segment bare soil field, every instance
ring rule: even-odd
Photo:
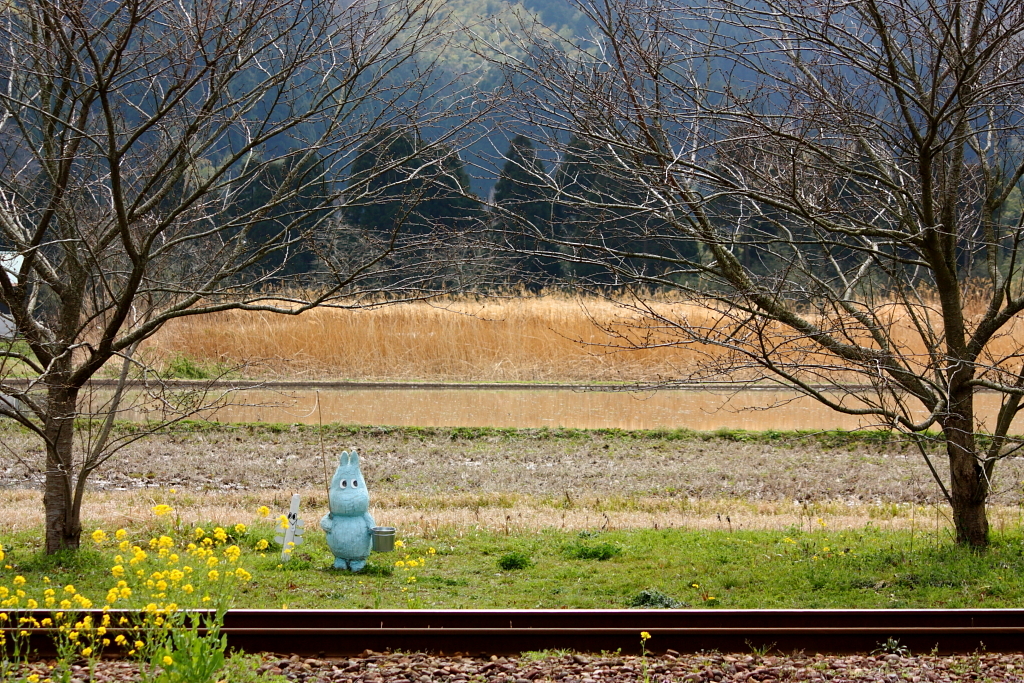
[[[387,523],[425,530],[439,526],[614,528],[665,526],[767,528],[823,524],[840,528],[872,524],[897,527],[948,524],[948,516],[921,455],[908,443],[853,443],[830,447],[801,437],[769,443],[718,438],[635,438],[626,433],[516,431],[465,438],[454,430],[362,430],[344,436],[330,432],[324,442],[325,463],[316,431],[296,428],[291,431],[241,427],[150,436],[131,445],[93,476],[83,516],[108,524],[146,519],[151,506],[163,501],[172,504],[185,521],[222,520],[248,521],[258,505],[286,506],[289,493],[300,492],[307,506],[324,506],[326,472],[333,472],[337,452],[355,447],[360,453],[376,516]],[[13,528],[42,523],[39,489],[42,448],[30,436],[6,431],[0,453],[0,524]],[[1023,460],[1011,458],[997,468],[992,499],[995,529],[1021,521]],[[938,453],[933,459],[941,473],[945,459]]]

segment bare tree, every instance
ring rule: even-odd
[[[457,148],[458,125],[442,126],[433,154],[393,159],[345,184],[355,150],[377,130],[439,125],[458,111],[451,89],[419,55],[438,53],[445,38],[436,0],[373,0],[351,3],[332,0],[134,0],[96,1],[12,0],[0,12],[0,248],[8,253],[0,277],[0,294],[16,332],[0,349],[0,412],[38,434],[45,444],[46,551],[79,546],[80,508],[88,476],[126,442],[110,435],[115,415],[139,401],[138,388],[163,386],[139,353],[139,345],[172,318],[228,309],[260,310],[294,315],[319,304],[356,305],[425,295],[452,286],[448,254],[452,230],[406,232],[401,225],[371,234],[347,227],[339,216],[346,203],[373,200],[372,180],[395,166],[438,166]],[[162,391],[148,395],[145,404],[159,409],[157,427],[209,403]],[[102,369],[115,386],[100,400],[85,387]],[[86,438],[76,439],[76,422],[94,425]]]
[[[548,253],[579,265],[581,283],[621,285],[633,294],[623,324],[613,327],[624,347],[686,344],[708,355],[699,368],[681,369],[678,381],[701,382],[711,379],[780,383],[843,413],[913,435],[927,460],[926,438],[939,438],[949,459],[948,479],[931,469],[952,508],[958,544],[984,546],[989,541],[985,506],[995,464],[1020,448],[1009,432],[1024,395],[1024,344],[1018,315],[1024,307],[1021,195],[1024,151],[1024,5],[1006,0],[713,1],[698,4],[668,0],[577,0],[595,27],[591,39],[574,45],[548,39],[524,25],[507,32],[530,58],[504,57],[516,95],[510,107],[521,123],[561,154],[563,171],[546,179],[565,220],[544,236]],[[979,409],[977,396],[996,391],[1002,402],[988,413]]]

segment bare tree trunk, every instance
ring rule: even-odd
[[[988,523],[986,513],[986,502],[988,491],[988,481],[978,456],[973,423],[974,408],[972,391],[963,389],[958,392],[951,391],[952,398],[948,417],[942,423],[946,440],[950,471],[950,497],[957,544],[984,548],[988,543]]]
[[[78,389],[59,385],[51,385],[48,393],[49,409],[44,431],[47,451],[47,465],[44,484],[44,501],[46,536],[46,552],[50,554],[66,548],[78,549],[80,542],[81,532],[80,505],[74,504],[73,450],[74,422],[76,413]]]

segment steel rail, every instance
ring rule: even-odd
[[[1024,652],[1024,609],[902,609],[898,610],[228,610],[222,629],[231,647],[253,652],[262,651],[325,657],[353,656],[366,651],[400,650],[474,654],[508,654],[549,649],[639,652],[642,630],[653,636],[646,644],[648,652],[713,650],[739,652],[769,646],[774,650],[831,653],[871,652],[894,640],[914,652],[965,653],[984,649],[996,652]],[[41,653],[52,652],[54,629],[30,628],[32,647]],[[124,612],[110,611],[115,625]],[[51,614],[38,611],[30,614],[39,620]],[[91,610],[96,624],[103,613]],[[79,620],[86,611],[68,615]]]

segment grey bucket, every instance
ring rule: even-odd
[[[395,539],[396,531],[395,527],[381,526],[376,526],[371,528],[372,534],[372,550],[376,552],[390,552],[394,550]]]

